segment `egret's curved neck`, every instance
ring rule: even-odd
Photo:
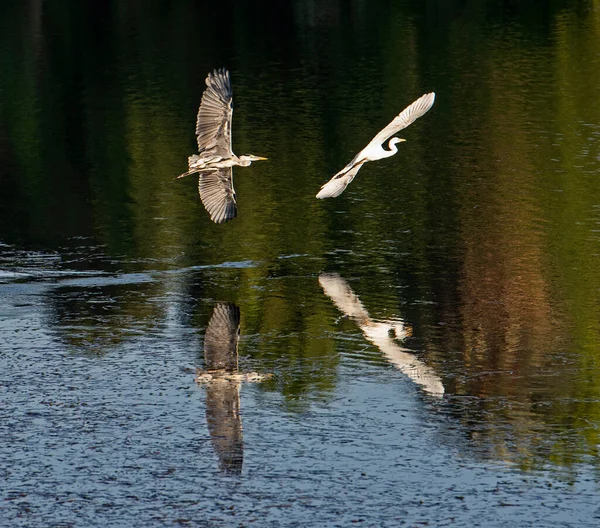
[[[388,145],[389,150],[382,149],[385,154],[384,158],[385,157],[390,157],[397,153],[398,149],[396,145],[397,141],[396,138],[393,138],[389,140]]]

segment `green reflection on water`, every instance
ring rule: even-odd
[[[56,249],[69,244],[73,237],[89,236],[114,260],[119,271],[164,271],[227,262],[252,261],[252,265],[192,280],[182,288],[187,296],[238,302],[242,313],[242,351],[281,376],[266,386],[293,401],[332,393],[344,348],[329,332],[360,334],[350,323],[335,323],[336,313],[317,286],[319,271],[337,271],[349,279],[371,314],[399,316],[414,328],[413,346],[444,381],[449,395],[480,397],[478,409],[462,409],[459,419],[485,425],[472,436],[496,455],[533,466],[538,459],[569,465],[596,453],[599,420],[600,270],[598,263],[600,105],[597,96],[600,74],[598,9],[584,9],[586,3],[549,2],[536,9],[524,5],[503,11],[504,2],[421,2],[354,2],[351,11],[332,1],[311,10],[311,3],[296,2],[259,17],[249,7],[213,6],[201,16],[214,22],[197,31],[199,8],[192,2],[148,6],[141,11],[131,2],[47,6],[35,1],[2,8],[0,47],[0,240],[28,248]],[[269,156],[264,165],[234,170],[240,217],[224,227],[211,224],[199,201],[194,178],[173,182],[194,150],[194,119],[208,70],[223,65],[231,67],[235,102],[233,129],[234,152]],[[429,89],[439,94],[433,111],[402,134],[409,140],[396,157],[366,166],[342,198],[323,202],[313,199],[318,188],[404,106]],[[141,289],[122,285],[106,319],[107,328],[138,327],[148,331],[166,317],[164,309],[143,303],[139,295],[158,296],[171,284],[162,275]],[[71,316],[92,329],[99,314],[77,315],[79,301],[65,294],[57,304],[57,324],[67,326]],[[136,335],[115,331],[109,340],[105,327],[88,332],[74,346],[106,340],[106,350]],[[207,309],[197,299],[191,324],[203,326]],[[557,435],[544,428],[539,438],[531,432],[543,424],[560,429]]]

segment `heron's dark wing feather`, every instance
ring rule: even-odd
[[[322,187],[316,197],[317,198],[321,199],[339,196],[346,188],[356,175],[357,173],[365,162],[364,160],[355,164],[350,164],[335,175],[326,183]]]
[[[196,131],[199,152],[210,151],[225,158],[230,158],[232,154],[231,143],[231,126],[233,109],[230,73],[223,68],[209,73],[206,82],[207,87],[203,94],[197,118]]]
[[[386,140],[394,134],[410,125],[417,119],[424,115],[433,105],[435,100],[435,93],[431,92],[422,96],[407,107],[384,128],[375,136],[371,143],[380,145]]]
[[[239,334],[240,318],[240,310],[234,303],[217,303],[215,306],[205,334],[204,341],[205,366],[207,370],[224,369],[230,371],[236,371],[238,366],[238,349],[237,349]]]
[[[236,195],[233,186],[232,168],[228,167],[208,172],[201,172],[199,175],[199,192],[201,200],[208,213],[213,221],[218,224],[229,221],[237,216]]]

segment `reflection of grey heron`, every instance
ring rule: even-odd
[[[435,98],[435,93],[431,92],[422,96],[406,108],[375,136],[367,146],[362,150],[340,171],[334,175],[332,179],[322,186],[316,197],[320,199],[339,196],[353,179],[364,163],[393,156],[398,151],[396,144],[407,140],[395,137],[389,140],[388,146],[389,150],[383,149],[383,143],[394,134],[405,128],[427,112],[433,105]]]
[[[237,156],[232,152],[231,133],[232,115],[233,111],[231,82],[229,72],[223,68],[209,73],[206,82],[207,87],[203,95],[197,118],[196,131],[199,154],[188,157],[188,171],[177,178],[199,172],[199,194],[204,206],[215,223],[223,223],[237,217],[236,195],[233,185],[232,166],[248,166],[254,161],[268,159],[263,157],[252,155]]]
[[[205,371],[197,369],[196,382],[206,383],[206,416],[210,436],[222,470],[228,473],[240,474],[242,470],[244,449],[240,411],[240,390],[242,381],[261,381],[271,376],[255,373],[239,374],[238,369],[238,346],[240,326],[240,310],[234,303],[216,303],[204,337]]]
[[[237,371],[238,365],[238,347],[240,324],[240,310],[235,304],[229,303],[219,303],[215,306],[205,334],[204,341],[205,367],[209,371],[216,371],[223,370],[229,372],[233,372]]]
[[[319,276],[319,282],[325,293],[342,312],[356,321],[366,338],[381,350],[386,356],[390,362],[427,392],[436,396],[444,395],[444,388],[442,382],[433,369],[418,359],[412,354],[406,352],[395,342],[394,337],[401,339],[407,337],[409,333],[401,320],[373,321],[359,299],[344,279],[336,273],[324,273]]]
[[[206,415],[208,427],[215,451],[218,457],[221,470],[230,473],[241,473],[243,461],[243,444],[242,427],[240,415],[240,380],[215,376],[212,383],[207,385],[206,400]],[[238,360],[238,344],[240,321],[240,311],[236,305],[228,303],[219,303],[215,307],[207,328],[204,341],[205,366],[208,372],[225,374],[231,372],[237,372]]]

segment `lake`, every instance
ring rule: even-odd
[[[0,6],[0,488],[0,524],[19,527],[148,526],[597,526],[600,522],[600,96],[600,3],[594,0],[517,3],[505,0],[220,2],[47,2],[33,0]],[[212,223],[199,198],[196,176],[175,180],[196,150],[195,121],[208,72],[221,67],[230,69],[234,101],[233,152],[269,157],[248,167],[233,168],[239,217],[221,226]],[[434,108],[401,133],[398,155],[366,164],[341,197],[317,201],[318,190],[407,105],[430,90],[436,93]],[[199,375],[210,367],[213,336],[229,336],[236,374],[217,379]]]

